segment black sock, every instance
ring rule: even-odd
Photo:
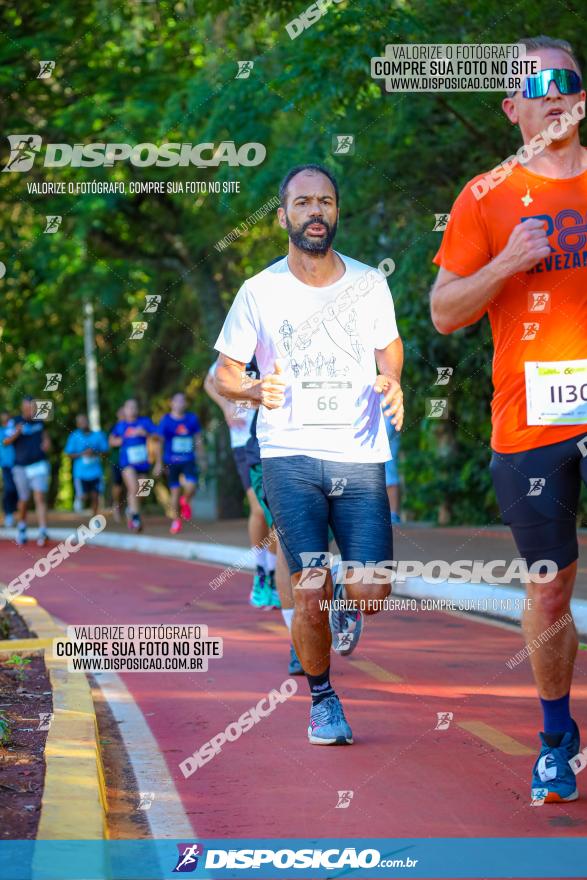
[[[329,665],[324,672],[316,676],[305,673],[310,687],[313,706],[317,705],[326,698],[335,695],[329,679],[330,667]]]

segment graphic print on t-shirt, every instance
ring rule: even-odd
[[[236,297],[216,345],[217,350],[244,364],[255,352],[262,376],[273,373],[278,360],[286,387],[284,406],[271,410],[264,407],[259,410],[258,433],[262,457],[290,454],[304,454],[331,460],[377,462],[389,459],[389,448],[381,414],[381,395],[373,388],[377,375],[375,356],[377,350],[385,348],[398,336],[393,303],[385,277],[381,272],[355,260],[340,255],[345,265],[345,273],[339,280],[325,287],[306,285],[292,274],[285,258],[245,282]]]

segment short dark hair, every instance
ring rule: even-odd
[[[280,207],[285,208],[287,201],[287,192],[288,186],[293,177],[304,171],[309,171],[313,173],[320,173],[327,177],[332,184],[335,192],[337,208],[339,204],[339,190],[337,181],[333,174],[325,167],[321,165],[313,163],[309,163],[296,166],[289,170],[280,185],[279,190]]]

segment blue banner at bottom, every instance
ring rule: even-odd
[[[0,841],[0,880],[173,880],[180,874],[191,874],[194,880],[224,880],[254,877],[263,880],[310,880],[314,878],[415,878],[452,878],[587,878],[587,839],[572,837],[552,838],[490,838],[468,839],[453,838],[413,839],[228,839],[89,841]]]

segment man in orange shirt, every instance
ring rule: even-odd
[[[430,298],[434,327],[445,335],[472,324],[488,313],[494,339],[491,470],[502,517],[511,529],[520,554],[538,575],[530,575],[522,627],[527,643],[539,648],[529,655],[544,714],[541,750],[533,770],[532,799],[541,802],[571,801],[578,798],[575,775],[569,761],[580,751],[579,732],[569,710],[569,697],[578,640],[570,609],[578,556],[576,515],[581,483],[587,480],[587,152],[579,142],[578,120],[584,116],[585,97],[579,65],[568,42],[544,37],[519,41],[527,47],[527,56],[540,58],[540,74],[526,77],[521,91],[509,94],[501,104],[509,122],[519,126],[524,142],[520,161],[509,161],[488,174],[477,176],[464,187],[453,207],[442,244],[433,262],[441,266]],[[546,569],[551,571],[550,582],[539,582]]]

